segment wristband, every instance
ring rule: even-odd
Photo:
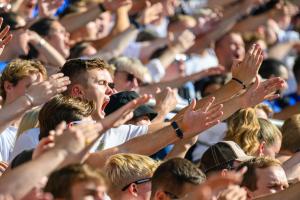
[[[178,138],[179,137],[181,139],[183,139],[183,134],[182,130],[178,127],[178,125],[174,120],[171,124],[171,125],[175,131],[175,132]]]
[[[34,98],[30,95],[26,93],[24,95],[28,101],[29,101],[31,106],[35,105],[34,104]]]
[[[244,90],[245,89],[247,88],[245,84],[240,80],[236,78],[233,78],[231,79],[242,85]]]
[[[103,4],[104,3],[100,3],[99,5],[98,3],[99,10],[100,8],[101,13],[103,13],[107,11]]]

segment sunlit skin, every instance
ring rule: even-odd
[[[272,194],[283,190],[287,188],[288,184],[285,172],[284,171],[281,166],[273,166],[262,169],[256,169],[257,183],[256,182],[257,188],[254,192],[251,192],[251,196],[256,197],[262,196],[263,195]]]

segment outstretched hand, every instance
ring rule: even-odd
[[[233,65],[232,68],[232,77],[237,79],[241,81],[247,86],[248,86],[254,81],[260,67],[263,61],[263,52],[259,45],[255,44],[253,45],[252,45],[248,52],[247,52],[243,61],[241,61],[235,60]]]
[[[37,106],[42,104],[46,102],[56,95],[67,90],[67,85],[69,85],[70,81],[68,77],[66,77],[61,73],[60,73],[52,75],[47,81],[41,81],[43,77],[39,74],[36,82],[34,83],[27,89],[26,94],[27,94],[32,98],[30,104],[31,102],[32,106]]]
[[[10,26],[6,26],[0,33],[0,55],[2,54],[5,47],[11,40],[12,38],[12,34],[10,32]],[[3,22],[3,18],[0,18],[0,27],[1,27]]]
[[[282,79],[278,77],[268,79],[262,82],[261,82],[259,77],[257,75],[255,83],[241,96],[242,108],[245,108],[254,106],[260,103],[265,100],[272,100],[277,98],[281,96],[280,95],[275,93],[277,91],[286,87],[286,82]]]
[[[183,130],[185,138],[189,138],[194,136],[199,133],[219,123],[223,114],[222,110],[223,106],[222,104],[212,106],[215,99],[214,97],[210,97],[212,98],[207,98],[205,103],[203,107],[197,110],[195,110],[196,104],[196,100],[193,100],[191,104],[187,109],[184,114],[183,118],[179,123],[180,128]]]

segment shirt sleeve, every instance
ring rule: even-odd
[[[153,81],[155,82],[159,82],[165,75],[165,69],[163,65],[161,63],[159,59],[153,59],[146,65],[151,75]]]

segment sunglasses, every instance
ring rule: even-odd
[[[164,191],[164,193],[172,199],[179,199],[179,197],[178,197],[174,194],[167,191]]]
[[[128,72],[127,77],[127,81],[131,82],[135,81],[133,80],[136,79],[139,85],[142,85],[142,81],[134,76],[133,74],[129,74]]]
[[[82,124],[94,124],[97,122],[93,120],[85,120],[79,121],[81,120],[77,121],[73,121],[67,124],[67,127],[70,128],[70,127]]]
[[[151,178],[144,178],[146,179],[141,179],[134,182],[130,183],[124,187],[123,186],[122,191],[125,191],[130,185],[134,183],[137,184],[142,184],[148,182],[152,181],[151,180]]]

